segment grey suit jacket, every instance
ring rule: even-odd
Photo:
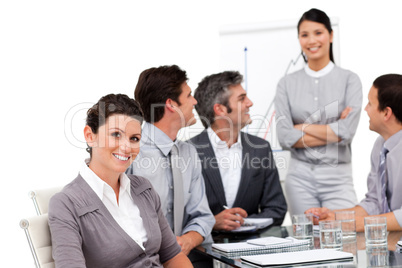
[[[89,267],[99,268],[128,267],[132,268],[153,267],[162,267],[162,264],[180,253],[181,249],[160,208],[160,201],[159,197],[152,187],[149,181],[141,177],[128,175],[131,181],[131,192],[133,200],[138,207],[146,229],[148,240],[144,243],[145,251],[141,249],[129,235],[120,227],[101,200],[80,175],[62,190],[51,198],[49,206],[49,224],[52,238],[53,256],[57,267]]]
[[[274,218],[274,225],[280,225],[283,221],[287,210],[287,206],[280,183],[278,173],[273,156],[271,148],[268,142],[256,136],[240,132],[242,144],[242,166],[241,179],[238,192],[233,207],[240,207],[247,211],[249,217],[268,218]],[[221,212],[226,204],[226,199],[217,161],[206,129],[202,133],[187,141],[196,147],[200,159],[202,163],[203,175],[205,182],[207,197],[211,211],[215,215]]]

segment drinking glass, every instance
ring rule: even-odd
[[[320,230],[320,242],[321,248],[334,249],[338,250],[342,250],[342,236],[341,221],[335,221],[321,221],[319,222]]]
[[[389,254],[388,247],[386,246],[382,246],[378,247],[372,247],[366,248],[366,255],[367,267],[388,267],[389,263]]]
[[[292,218],[293,236],[298,239],[306,239],[310,240],[310,245],[312,248],[313,244],[313,215],[311,214],[301,214],[297,215],[293,215]]]
[[[387,224],[386,217],[365,217],[364,220],[365,231],[366,247],[374,247],[387,246]]]
[[[354,240],[356,237],[356,228],[355,215],[355,211],[337,211],[339,212],[335,212],[335,219],[341,221],[342,235],[343,240]]]

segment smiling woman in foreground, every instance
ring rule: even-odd
[[[137,102],[122,94],[111,94],[101,98],[88,112],[84,134],[90,156],[81,167],[78,177],[52,198],[50,202],[49,213],[49,224],[52,238],[53,256],[57,267],[163,267],[192,267],[191,263],[181,250],[165,218],[160,209],[160,198],[146,179],[132,175],[125,175],[125,171],[139,153],[141,134],[142,113]]]

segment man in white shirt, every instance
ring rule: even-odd
[[[280,183],[272,152],[268,142],[260,138],[240,131],[244,127],[251,122],[249,110],[253,103],[247,96],[246,92],[241,85],[243,78],[240,73],[227,71],[205,77],[199,84],[195,92],[195,97],[198,103],[195,107],[206,129],[200,134],[188,141],[195,146],[202,162],[203,173],[209,205],[216,221],[214,229],[230,231],[240,227],[245,217],[273,218],[276,225],[280,225],[287,211],[287,207]]]

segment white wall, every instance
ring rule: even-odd
[[[2,172],[1,203],[2,210],[1,239],[2,264],[10,264],[14,267],[34,267],[24,235],[18,224],[20,219],[35,213],[27,194],[29,190],[65,184],[75,178],[78,168],[86,154],[82,146],[81,130],[83,126],[84,110],[103,95],[113,92],[125,93],[132,96],[139,73],[149,67],[170,64],[177,64],[186,70],[190,78],[189,85],[194,89],[202,77],[220,70],[219,28],[226,24],[298,19],[302,13],[312,7],[323,9],[331,17],[340,18],[340,51],[342,67],[350,69],[359,74],[363,84],[365,99],[373,79],[382,74],[392,72],[401,73],[401,34],[402,18],[396,1],[363,1],[242,1],[236,0],[214,1],[210,0],[200,1],[57,1],[25,1],[16,0],[0,2],[0,51],[1,125]],[[365,181],[369,166],[370,149],[376,135],[368,130],[368,118],[364,112],[353,145],[354,153],[353,158],[355,182],[358,197],[362,198],[366,189]],[[65,132],[65,117],[69,123],[73,114],[74,119]],[[71,133],[76,136],[76,140],[72,142]]]

